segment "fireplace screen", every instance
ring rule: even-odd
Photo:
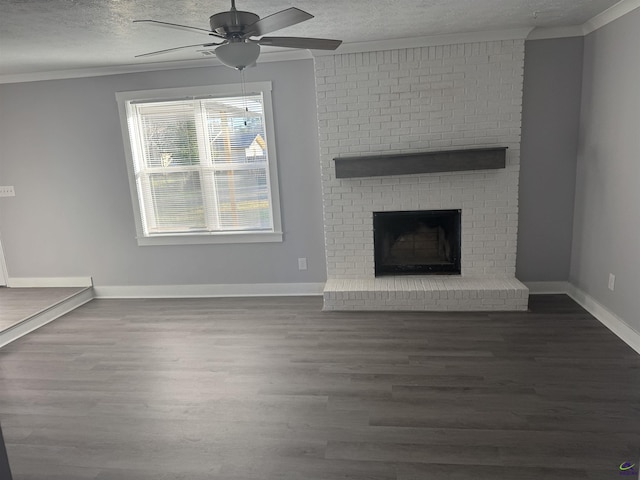
[[[461,210],[430,210],[425,211],[373,212],[374,230],[375,275],[448,274],[460,274]]]

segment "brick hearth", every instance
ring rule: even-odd
[[[482,310],[503,311],[526,310],[528,302],[528,289],[515,279],[494,279],[430,275],[432,276],[400,276],[359,279],[329,279],[324,290],[324,310],[421,310],[444,311],[475,311]]]

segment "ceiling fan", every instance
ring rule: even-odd
[[[134,20],[134,23],[148,23],[159,26],[174,28],[205,34],[221,41],[176,47],[135,56],[136,58],[162,54],[182,49],[197,47],[209,47],[216,46],[215,53],[218,59],[224,64],[238,70],[254,65],[260,53],[260,46],[268,46],[305,49],[335,50],[343,41],[337,40],[302,37],[271,37],[263,35],[312,19],[313,15],[294,7],[286,9],[263,18],[252,12],[240,11],[236,9],[235,0],[231,0],[231,10],[214,14],[209,19],[211,30],[155,20]]]

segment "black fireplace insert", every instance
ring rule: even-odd
[[[460,261],[461,257],[461,210],[427,210],[418,211],[373,212],[374,236],[375,276],[402,275],[436,274],[453,275],[461,273]]]

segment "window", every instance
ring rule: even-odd
[[[127,156],[130,181],[139,245],[201,243],[226,243],[282,241],[270,93],[270,83],[252,83],[246,85],[246,93],[239,92],[240,88],[234,85],[170,89],[117,93]]]

